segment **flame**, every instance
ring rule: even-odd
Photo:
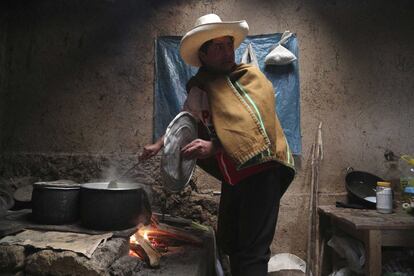
[[[154,228],[150,227],[152,228],[143,228],[139,229],[137,233],[135,233],[140,235],[145,238],[143,239],[149,240],[149,237],[156,235],[158,231],[156,230],[158,229]]]
[[[145,240],[150,241],[148,234],[149,234],[150,230],[146,230],[142,231],[139,231],[137,232],[131,236],[130,237],[129,243],[134,244],[139,244],[139,243],[136,238],[136,235],[138,235],[142,236]]]
[[[140,258],[140,256],[132,250],[130,248],[129,252],[129,256],[136,257]]]
[[[139,244],[137,240],[136,239],[135,234],[133,234],[130,238],[130,243],[137,244]]]
[[[168,251],[168,245],[162,239],[162,235],[166,235],[160,229],[152,226],[140,227],[136,233],[130,236],[130,240],[131,249],[129,255],[135,257],[137,257],[141,259],[145,259],[145,255],[142,255],[142,252],[139,251],[140,242],[136,239],[142,238],[149,242],[152,247],[160,253]],[[137,247],[138,244],[138,249]]]
[[[149,241],[148,235],[148,231],[144,231],[143,238],[148,241]]]

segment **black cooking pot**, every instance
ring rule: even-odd
[[[349,168],[345,179],[346,181],[346,187],[348,194],[350,202],[360,204],[368,208],[374,209],[376,206],[376,190],[377,182],[384,180],[377,176],[367,172],[359,171],[355,171],[351,168]]]
[[[80,198],[80,213],[82,225],[87,228],[99,230],[117,230],[126,229],[137,225],[141,222],[145,224],[150,222],[151,212],[147,195],[140,184],[126,183],[117,183],[115,187],[111,187],[107,181],[101,183],[89,183],[81,185]]]
[[[39,182],[33,184],[32,201],[32,216],[35,221],[42,224],[54,224],[56,225],[74,222],[79,219],[79,196],[80,188],[78,184],[65,184],[59,183],[51,184],[47,182]]]

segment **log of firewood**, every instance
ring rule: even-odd
[[[199,246],[203,244],[202,239],[190,233],[189,232],[176,227],[161,223],[159,223],[157,227],[157,228],[144,227],[139,230],[140,233],[145,233],[143,232],[148,231],[148,235],[154,237],[154,238],[159,237],[165,237],[169,239],[178,240],[184,242],[193,244]]]
[[[131,243],[130,246],[130,250],[131,250],[140,258],[145,261],[145,260],[147,257],[144,250],[143,249],[139,244]]]
[[[161,254],[156,250],[153,248],[150,242],[139,235],[135,235],[136,240],[145,253],[146,257],[145,260],[149,266],[154,268],[159,267],[160,263]]]

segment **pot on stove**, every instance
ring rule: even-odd
[[[150,206],[147,195],[143,188],[143,185],[136,183],[117,183],[113,186],[106,182],[88,183],[81,185],[80,194],[80,215],[82,225],[87,228],[99,230],[118,230],[125,229],[136,226],[140,223],[148,224],[150,222],[151,212]]]
[[[79,199],[80,185],[68,180],[62,180],[64,181],[38,182],[33,184],[32,201],[32,217],[37,223],[46,224],[52,224],[57,225],[75,222],[79,217]]]

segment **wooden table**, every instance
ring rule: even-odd
[[[407,214],[402,210],[397,210],[391,214],[380,214],[375,210],[338,208],[334,206],[321,206],[318,208],[319,216],[319,246],[323,245],[323,239],[327,237],[328,229],[335,231],[340,230],[363,242],[365,247],[366,252],[365,275],[381,275],[382,267],[381,251],[382,247],[391,246],[414,247],[414,216]],[[321,266],[320,271],[324,271]]]

